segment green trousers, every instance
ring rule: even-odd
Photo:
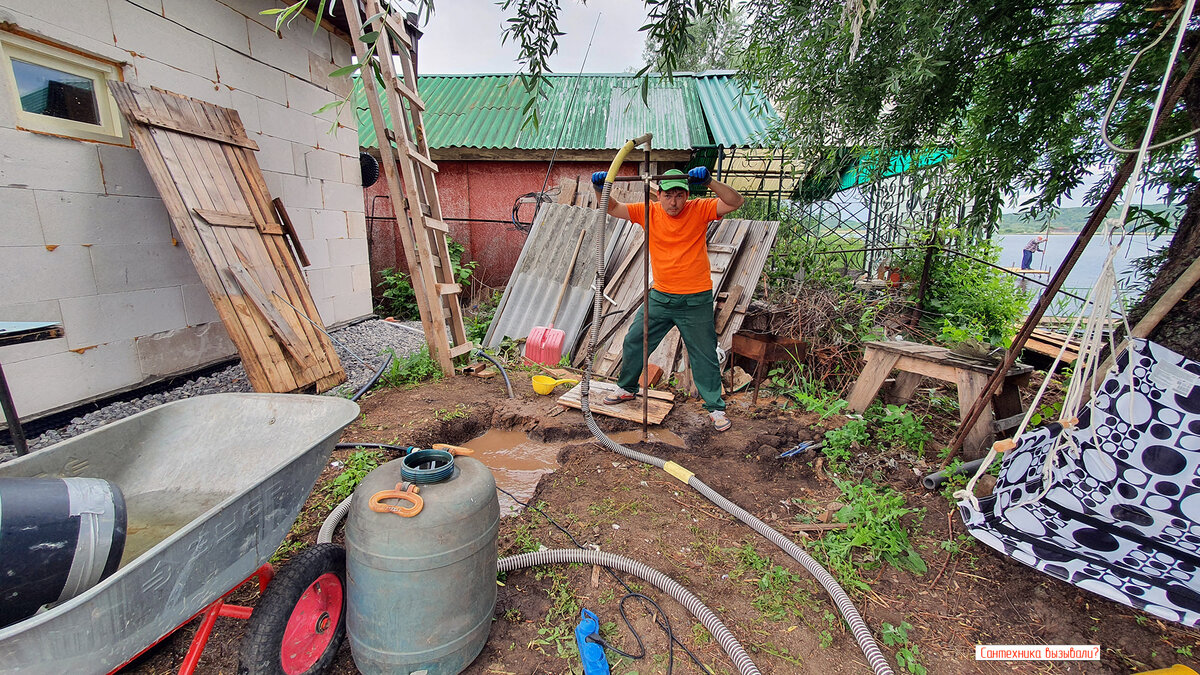
[[[677,326],[687,351],[693,380],[704,402],[704,407],[710,411],[724,410],[726,406],[721,396],[721,380],[717,349],[712,291],[684,295],[670,294],[651,289],[649,295],[648,347],[652,354],[672,327]],[[642,366],[643,309],[639,308],[623,343],[621,373],[617,385],[627,392],[639,391],[638,381]]]

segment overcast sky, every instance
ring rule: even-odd
[[[503,10],[492,0],[438,0],[435,4],[436,11],[423,28],[424,34],[419,43],[419,66],[421,74],[512,73],[521,68],[517,61],[518,47],[511,41],[501,46],[502,25],[511,13]],[[559,37],[559,52],[550,59],[550,69],[557,73],[578,73],[582,64],[584,72],[595,73],[624,72],[631,68],[635,71],[641,68],[644,37],[637,29],[646,23],[644,0],[590,0],[586,6],[577,0],[562,0],[558,26],[566,35]],[[589,54],[587,48],[594,25],[597,29]]]

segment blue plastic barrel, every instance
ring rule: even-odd
[[[346,522],[345,539],[347,555],[347,628],[353,659],[360,672],[402,675],[455,675],[465,669],[483,649],[490,630],[496,598],[498,507],[494,478],[487,467],[470,457],[455,457],[452,471],[443,471],[444,465],[426,462],[418,470],[449,475],[442,481],[418,485],[423,508],[414,518],[372,511],[369,506],[371,496],[402,484],[402,460],[391,461],[369,474],[356,490]],[[391,501],[398,506],[409,507],[407,502]]]
[[[44,605],[65,601],[92,587],[117,570],[125,545],[127,517],[123,495],[117,486],[105,480],[92,478],[23,478],[0,477],[0,628],[28,618]]]

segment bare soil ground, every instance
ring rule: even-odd
[[[741,641],[764,673],[870,673],[870,668],[828,596],[801,567],[768,542],[670,476],[600,448],[589,436],[579,410],[552,414],[558,407],[551,398],[534,395],[525,376],[514,375],[518,399],[506,399],[502,381],[459,377],[406,390],[382,389],[361,401],[363,416],[348,428],[342,441],[426,445],[436,442],[460,443],[495,428],[524,430],[536,441],[559,446],[559,470],[542,478],[534,500],[580,542],[644,562],[673,577],[708,604]],[[851,593],[878,640],[882,624],[910,623],[909,648],[929,673],[1132,673],[1183,663],[1196,667],[1191,651],[1200,654],[1200,632],[1162,621],[1052,579],[997,554],[970,539],[948,499],[920,487],[920,478],[937,464],[863,449],[853,464],[862,476],[878,475],[924,513],[909,517],[913,544],[929,568],[919,575],[864,559],[855,559],[871,590]],[[685,449],[648,443],[635,448],[680,463],[726,497],[783,531],[805,509],[810,515],[841,494],[811,455],[778,460],[779,452],[845,422],[781,409],[767,396],[750,408],[748,394],[730,398],[731,431],[715,433],[698,402],[679,397],[664,426],[687,441]],[[466,673],[484,675],[581,672],[572,639],[580,605],[596,612],[602,623],[615,622],[605,634],[626,651],[636,651],[636,644],[620,620],[617,603],[626,592],[609,574],[583,566],[557,566],[509,573],[499,593],[489,642]],[[734,666],[699,623],[679,604],[638,578],[626,577],[626,583],[659,602],[677,638],[717,673],[734,673]],[[541,514],[528,509],[501,520],[499,550],[502,557],[533,548],[570,548],[575,545]],[[976,644],[1101,645],[1100,662],[976,662]],[[625,607],[649,654],[639,662],[608,655],[616,675],[668,672],[668,640],[634,600]],[[234,673],[244,622],[222,618],[199,664],[199,673]],[[198,623],[194,621],[131,666],[129,673],[177,672]],[[340,471],[328,468],[289,539],[310,544],[330,506],[320,487]],[[930,424],[937,443],[945,444],[954,427],[945,414]],[[343,646],[335,665],[336,673],[356,673],[348,647]],[[701,672],[678,647],[673,667],[679,672]],[[636,424],[599,417],[606,432],[636,429]],[[247,586],[231,598],[252,605],[257,594]],[[879,643],[895,668],[899,648]],[[334,459],[344,459],[352,451],[338,450]]]

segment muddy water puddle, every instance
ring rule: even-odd
[[[521,501],[527,501],[532,497],[540,477],[559,468],[556,459],[561,446],[541,443],[531,440],[524,432],[493,429],[478,437],[460,444],[475,451],[474,457],[486,465],[492,472],[499,487],[513,494]],[[651,429],[647,440],[682,448],[686,446],[685,440],[666,429]],[[608,436],[617,443],[632,445],[643,441],[642,431],[638,429],[613,433]],[[507,495],[500,493],[499,500],[502,515],[513,515],[521,508]]]
[[[490,430],[483,435],[460,444],[475,451],[474,457],[484,463],[492,472],[499,487],[513,494],[521,501],[529,501],[541,476],[554,471],[557,467],[556,457],[560,447],[534,442],[524,433],[518,431]],[[500,493],[499,500],[502,515],[513,515],[520,509],[510,496]]]

